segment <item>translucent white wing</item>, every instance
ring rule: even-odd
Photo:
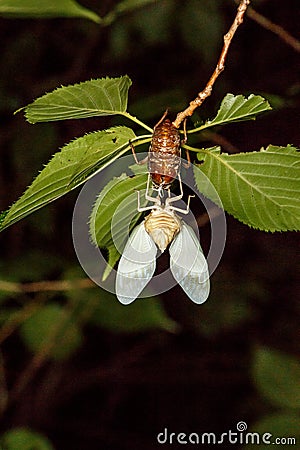
[[[119,262],[116,279],[116,296],[121,303],[126,305],[134,301],[142,291],[154,274],[156,263],[157,248],[154,242],[145,229],[143,222],[135,228],[129,238],[125,247],[121,258]]]
[[[200,304],[206,301],[208,297],[210,288],[208,265],[199,242],[192,228],[183,222],[182,223],[182,229],[175,238],[170,247],[170,268],[173,275],[176,280],[191,300],[195,303]]]

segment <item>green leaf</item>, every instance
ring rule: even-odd
[[[0,230],[2,225],[2,224],[5,218],[8,213],[8,210],[1,212],[0,213]]]
[[[134,138],[135,136],[132,130],[126,127],[115,127],[104,131],[99,131],[83,136],[64,146],[60,152],[56,153],[50,161],[19,200],[11,206],[0,224],[0,231],[18,221],[42,207],[67,193],[81,183],[85,181],[90,172],[90,167],[97,163],[98,171],[106,167],[128,150],[127,145],[129,140]],[[74,183],[74,177],[78,172],[82,173],[86,168],[87,173]]]
[[[108,266],[103,276],[103,280],[107,277],[113,267],[120,257],[119,249],[123,247],[128,234],[127,223],[130,231],[135,226],[141,214],[137,210],[137,195],[135,191],[145,189],[147,181],[147,174],[145,173],[129,177],[125,173],[120,176],[113,178],[100,193],[93,208],[90,220],[90,233],[93,243],[101,248],[107,248],[109,255],[108,262]],[[148,170],[144,167],[144,171]]]
[[[121,0],[116,5],[112,10],[107,13],[107,15],[102,18],[102,22],[100,23],[104,26],[107,26],[114,22],[118,17],[121,14],[127,13],[133,11],[134,11],[143,7],[156,2],[158,0]]]
[[[255,119],[258,114],[272,109],[267,100],[260,96],[252,94],[247,98],[242,95],[235,96],[232,94],[227,94],[222,101],[221,105],[216,117],[212,120],[208,120],[202,125],[188,132],[189,133],[194,133],[207,128],[219,125],[253,119]]]
[[[271,434],[270,441],[271,444],[276,444],[275,439],[278,438],[292,438],[292,440],[286,441],[281,440],[282,449],[283,448],[293,447],[300,439],[300,429],[299,431],[300,415],[294,413],[294,414],[290,411],[282,411],[282,412],[274,414],[269,415],[264,417],[257,422],[251,425],[250,433],[257,433],[261,436],[266,433]],[[259,450],[270,450],[270,444],[263,444],[261,438],[259,446],[253,446],[253,448],[259,448]],[[249,445],[245,445],[242,449],[249,450]],[[277,447],[280,448],[278,445],[277,443]]]
[[[155,3],[156,0],[121,0],[116,6],[115,10],[119,13],[129,12],[145,6],[150,4]]]
[[[76,17],[89,19],[97,23],[101,23],[101,18],[94,12],[80,5],[74,0],[0,0],[0,15],[4,16],[22,18],[44,18],[67,17]]]
[[[253,378],[257,388],[260,393],[267,398],[270,402],[276,406],[300,409],[300,392],[299,388],[300,384],[300,363],[296,358],[283,353],[265,348],[258,348],[255,353],[253,364]]]
[[[21,427],[19,428],[15,428],[8,431],[1,437],[0,442],[0,448],[4,450],[54,450],[54,448],[45,436],[41,435],[41,434],[26,428]]]
[[[57,360],[64,359],[73,354],[78,349],[82,342],[83,338],[81,331],[77,325],[71,321],[69,313],[57,304],[52,303],[42,307],[30,317],[27,321],[23,323],[20,329],[20,334],[25,344],[33,353],[37,353],[44,349],[48,350],[48,345],[52,345],[48,355]]]
[[[201,313],[198,308],[189,304],[185,309],[189,309],[191,313],[190,321],[195,331],[205,336],[210,338],[224,332],[228,332],[239,327],[253,319],[255,312],[251,306],[251,300],[254,294],[256,299],[260,296],[254,283],[248,283],[234,279],[230,281],[227,274],[218,273],[214,274],[214,279],[211,287],[210,298],[203,306],[203,310]],[[222,291],[222,296],[219,295]]]
[[[59,88],[38,98],[32,103],[21,109],[25,109],[25,113],[27,120],[32,123],[71,119],[78,119],[90,117],[120,114],[126,115],[128,94],[128,90],[132,83],[128,76],[124,76],[117,78],[105,78],[92,80],[69,86]]]
[[[45,248],[29,247],[26,252],[22,252],[18,257],[10,259],[6,258],[5,264],[3,260],[3,267],[0,263],[0,268],[1,278],[9,281],[13,281],[17,283],[21,281],[24,282],[30,281],[31,282],[37,282],[44,279],[48,279],[54,273],[60,273],[66,263],[61,254],[56,254],[49,251],[45,259]]]
[[[300,226],[300,166],[299,151],[292,146],[282,147],[270,146],[265,150],[230,155],[225,153],[221,154],[219,147],[202,150],[198,153],[198,159],[204,162],[197,167],[201,170],[194,169],[195,180],[199,191],[222,207],[240,221],[252,227],[267,231],[276,231],[299,230]],[[209,182],[203,178],[202,173],[206,175],[217,191],[221,200],[222,205],[212,192]]]
[[[105,329],[118,333],[129,333],[142,332],[155,329],[163,329],[174,333],[178,327],[176,323],[169,318],[157,297],[153,297],[139,300],[125,307],[118,301],[114,295],[107,292],[103,292],[89,321]]]

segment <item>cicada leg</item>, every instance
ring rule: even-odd
[[[187,163],[183,163],[183,165],[187,170],[190,167],[191,163],[189,150],[187,149],[185,149],[186,156],[187,160]]]
[[[165,119],[168,114],[169,110],[167,108],[163,115],[161,119],[158,121],[154,127],[154,129],[159,125],[161,124],[159,123],[162,123],[164,119]]]
[[[143,159],[140,161],[138,160],[136,155],[134,146],[130,140],[129,143],[129,144],[131,148],[134,159],[136,163],[136,164],[141,165],[146,163],[148,159],[148,155]]]
[[[159,198],[159,194],[157,197],[153,197],[149,195],[150,179],[151,176],[149,172],[148,175],[147,186],[145,196],[146,200],[150,201],[154,203],[154,205],[149,206],[145,207],[141,207],[140,202],[140,191],[137,191],[138,195],[138,211],[141,212],[151,210],[156,207],[161,207],[161,199]]]
[[[170,205],[170,204],[180,200],[183,198],[183,191],[181,177],[179,173],[178,175],[179,185],[180,189],[180,193],[178,196],[170,197],[170,191],[168,191],[168,193],[169,197],[166,199],[165,204],[166,208],[175,211],[180,212],[184,214],[188,214],[189,212],[190,199],[195,196],[193,195],[189,195],[188,197],[187,208],[185,209],[180,208]]]

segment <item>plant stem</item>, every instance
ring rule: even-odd
[[[144,128],[152,134],[153,133],[153,129],[141,121],[136,117],[131,115],[129,112],[126,111],[121,114],[126,117],[130,120],[133,121],[138,124]]]
[[[215,82],[219,75],[221,74],[225,67],[225,61],[227,56],[228,50],[234,35],[239,25],[243,22],[243,18],[249,4],[250,4],[250,0],[241,0],[237,12],[236,16],[228,32],[224,37],[224,45],[216,67],[212,75],[203,91],[199,92],[197,96],[194,100],[190,102],[189,106],[183,111],[178,113],[176,118],[173,124],[176,128],[179,128],[180,124],[188,117],[192,115],[197,107],[198,107],[203,103],[205,99],[211,95],[212,89]]]
[[[208,154],[210,149],[208,148],[201,148],[201,149],[189,146],[189,145],[186,144],[182,146],[183,148],[193,152],[200,153]]]
[[[90,288],[97,287],[97,286],[93,281],[88,278],[83,279],[66,280],[52,281],[42,281],[22,284],[0,280],[0,291],[14,293],[29,293],[47,291],[66,291],[74,289]]]
[[[288,45],[292,47],[295,51],[300,52],[300,42],[282,27],[279,25],[273,22],[255,10],[250,6],[247,11],[247,16],[253,20],[265,29],[274,33]],[[237,4],[239,1],[235,0]]]

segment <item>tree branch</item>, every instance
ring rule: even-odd
[[[97,285],[93,281],[88,278],[82,279],[67,280],[53,281],[43,281],[27,283],[24,284],[11,282],[0,280],[0,291],[8,292],[13,293],[29,293],[47,291],[66,291],[74,289],[79,289],[97,287]]]
[[[201,105],[207,97],[211,96],[212,89],[215,82],[219,75],[221,74],[225,67],[225,61],[227,56],[228,50],[234,35],[239,25],[243,22],[243,18],[249,4],[250,4],[250,0],[241,0],[238,8],[236,16],[228,32],[224,37],[224,45],[219,59],[216,67],[212,75],[203,91],[199,92],[195,100],[191,101],[188,107],[183,111],[178,113],[173,125],[178,128],[183,121],[194,113],[195,109]]]
[[[276,24],[255,10],[250,6],[247,11],[247,16],[269,31],[273,32],[275,34],[287,44],[292,47],[295,51],[300,52],[300,42],[289,33],[282,27],[280,25]],[[237,4],[239,0],[235,0]]]
[[[69,302],[68,308],[65,308],[66,316],[62,316],[54,325],[49,334],[47,341],[43,342],[39,350],[35,353],[27,367],[21,372],[15,383],[12,387],[9,394],[9,404],[14,403],[26,387],[32,380],[40,368],[44,365],[58,341],[60,334],[63,334],[67,327],[74,310],[74,306]]]

